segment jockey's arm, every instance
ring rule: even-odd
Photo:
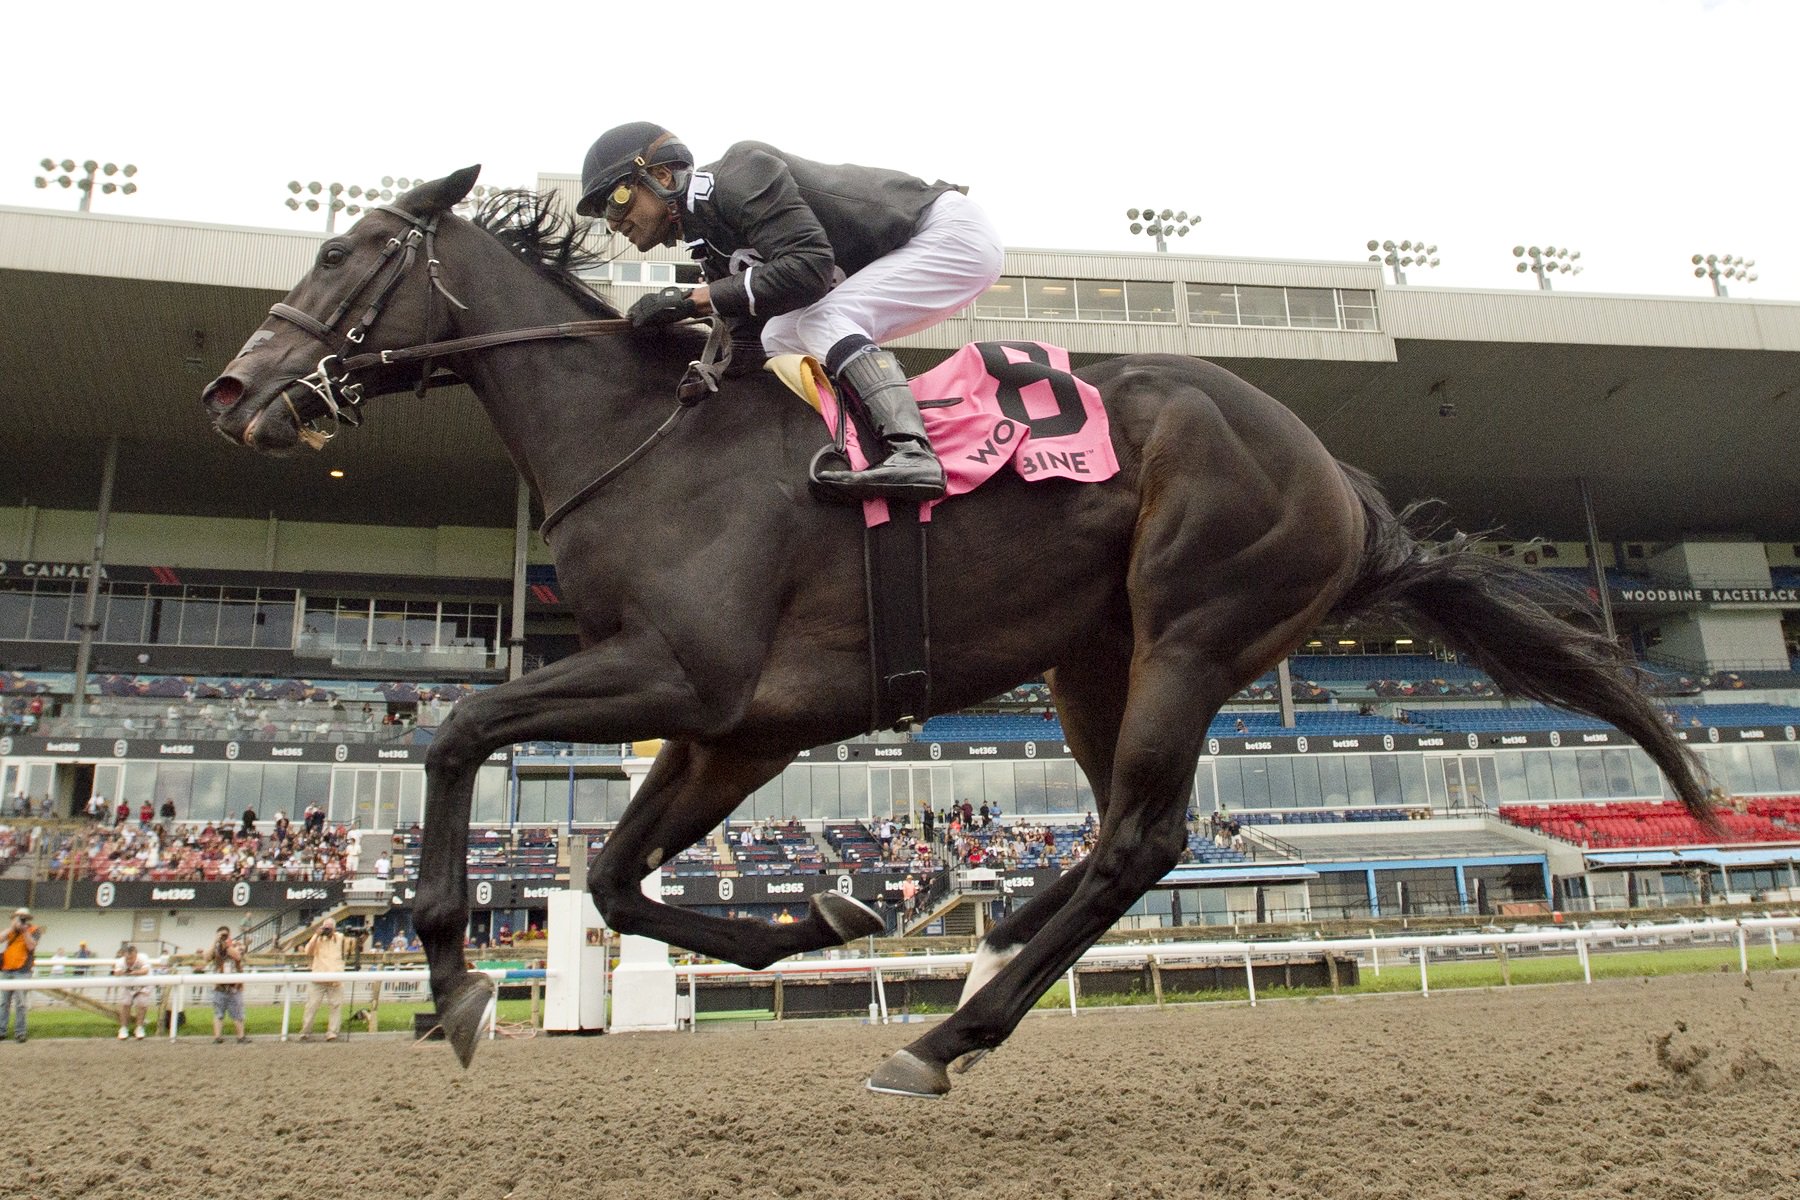
[[[831,244],[815,213],[805,202],[788,167],[778,158],[760,149],[736,148],[720,165],[712,201],[719,216],[760,259],[741,272],[708,282],[703,295],[691,294],[702,314],[716,311],[733,323],[752,318],[764,319],[815,303],[831,289],[836,262]]]

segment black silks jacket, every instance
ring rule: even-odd
[[[717,162],[693,170],[681,207],[681,238],[702,266],[713,307],[733,326],[764,320],[817,302],[838,282],[909,241],[936,197],[956,188],[885,169],[815,163],[755,141],[734,143]]]

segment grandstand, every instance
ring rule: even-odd
[[[1800,716],[1800,549],[1791,406],[1770,406],[1800,374],[1800,309],[1783,303],[1393,287],[1375,265],[1011,251],[1008,281],[1113,280],[1168,298],[1155,321],[1013,311],[999,291],[899,351],[915,370],[974,338],[1038,338],[1067,346],[1080,364],[1139,349],[1205,355],[1287,402],[1341,457],[1382,477],[1395,500],[1436,495],[1463,528],[1501,526],[1490,552],[1609,605],[1616,635],[1735,807],[1724,841],[1682,824],[1644,755],[1602,723],[1502,695],[1491,678],[1422,631],[1381,622],[1318,630],[1288,662],[1293,691],[1282,698],[1274,671],[1251,683],[1209,726],[1191,797],[1195,823],[1179,881],[1131,920],[1168,923],[1329,910],[1347,915],[1595,899],[1619,869],[1583,854],[1784,846],[1795,826]],[[515,471],[464,390],[384,397],[321,457],[269,462],[222,444],[196,416],[192,395],[315,257],[318,235],[0,208],[0,303],[14,369],[0,374],[1,436],[14,485],[0,522],[0,819],[56,817],[34,846],[24,826],[0,830],[0,906],[54,881],[70,910],[118,921],[188,906],[235,911],[241,883],[254,913],[339,899],[389,849],[387,931],[402,925],[416,878],[425,754],[458,699],[576,649],[580,637]],[[911,736],[882,735],[815,750],[748,798],[723,829],[670,860],[671,902],[762,915],[848,875],[858,897],[889,902],[903,877],[994,858],[1020,895],[1079,859],[1094,801],[1042,681],[1027,681],[975,711],[934,717]],[[618,821],[649,764],[632,746],[547,744],[502,753],[478,772],[468,866],[478,923],[523,925]],[[344,836],[332,865],[264,856],[275,816],[314,807]],[[1005,813],[993,828],[918,855],[923,813],[966,801]],[[1332,313],[1318,324],[1237,324],[1222,318],[1253,294],[1282,311]],[[182,847],[129,838],[142,804],[174,806]],[[692,273],[685,259],[660,251],[620,260],[660,287]],[[133,813],[124,831],[79,823],[94,796]],[[57,314],[107,312],[108,338],[74,337]],[[647,286],[611,269],[593,285],[625,306]],[[247,807],[259,815],[255,846],[220,844]],[[89,676],[77,682],[89,581],[95,581]],[[1632,379],[1630,423],[1593,397]],[[1240,827],[1241,850],[1199,831],[1216,815]],[[102,562],[90,562],[101,509],[110,510]],[[1707,396],[1707,437],[1695,437],[1693,396]],[[98,494],[109,445],[116,456],[114,493]],[[876,832],[884,818],[907,832],[884,852]],[[1439,416],[1439,385],[1457,392],[1456,417]],[[1599,529],[1588,537],[1583,492],[1592,494]]]

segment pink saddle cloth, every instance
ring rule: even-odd
[[[1056,478],[1095,483],[1113,477],[1119,468],[1110,437],[1109,421],[1097,389],[1071,374],[1067,350],[1044,343],[1020,342],[973,342],[930,371],[909,381],[928,435],[946,473],[946,496],[921,506],[920,519],[927,522],[937,503],[974,490],[1006,467],[1029,482]],[[832,430],[844,419],[834,393],[821,389],[821,412]],[[888,500],[864,500],[865,523],[872,527],[889,520]],[[860,470],[869,464],[852,423],[845,441],[852,467]]]

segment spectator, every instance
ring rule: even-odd
[[[95,956],[86,941],[80,941],[76,952],[72,957],[78,960],[92,960]],[[79,976],[85,976],[90,972],[86,966],[76,967],[73,973]]]
[[[374,870],[377,878],[384,881],[388,879],[391,871],[391,861],[386,851],[381,851],[374,864]]]
[[[241,982],[214,984],[212,994],[214,1044],[223,1043],[223,1021],[229,1016],[234,1023],[237,1043],[248,1043],[245,1029],[244,986]],[[210,967],[213,972],[224,974],[241,973],[243,969],[244,951],[242,945],[234,939],[228,926],[220,926],[209,956]]]
[[[97,792],[90,796],[85,809],[85,813],[88,819],[96,823],[104,823],[108,807],[105,797]]]
[[[313,982],[309,987],[308,999],[304,1007],[299,1041],[311,1041],[311,1031],[318,1008],[322,1002],[330,1002],[326,1041],[330,1042],[338,1039],[343,1009],[343,992],[341,982]],[[335,920],[327,916],[322,927],[308,942],[303,951],[309,959],[308,971],[318,973],[341,972],[345,970],[345,938],[337,932]]]
[[[155,813],[149,801],[147,800],[141,804],[138,815],[140,825],[147,827],[152,823],[155,817]]]
[[[141,1040],[145,1038],[145,1018],[151,1002],[152,990],[148,983],[136,982],[147,977],[150,972],[149,963],[140,954],[135,944],[125,944],[120,960],[112,970],[112,975],[126,978],[127,982],[118,1008],[120,1023],[117,1039],[124,1040],[131,1036]],[[135,1023],[135,1033],[130,1029]]]
[[[114,822],[115,828],[122,828],[128,823],[130,816],[130,807],[127,801],[120,799],[114,814]]]
[[[160,816],[163,821],[168,822],[173,822],[177,816],[176,806],[171,798],[165,798],[160,810]]]
[[[247,807],[242,813],[241,822],[241,836],[252,837],[256,834],[257,815],[253,808]]]
[[[15,910],[0,946],[0,979],[27,979],[31,977],[35,954],[43,930],[32,923],[30,910],[22,907]],[[0,991],[0,1041],[10,1034],[20,1043],[27,1041],[27,991]],[[16,1019],[11,1015],[16,1007]]]

